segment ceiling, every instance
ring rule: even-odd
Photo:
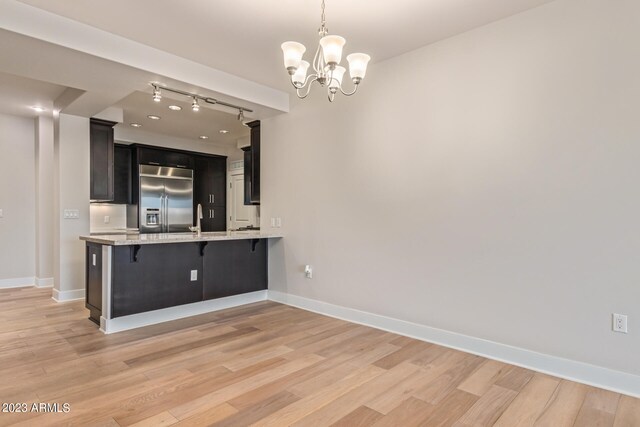
[[[211,67],[275,88],[288,89],[289,81],[282,64],[280,46],[283,41],[294,40],[301,42],[308,48],[307,56],[313,55],[317,41],[317,29],[319,25],[320,0],[281,0],[277,1],[253,0],[226,1],[222,0],[84,0],[80,1],[58,0],[19,0],[22,2]],[[330,33],[341,35],[347,39],[346,53],[359,51],[371,54],[374,63],[552,1],[550,0],[397,0],[390,2],[363,0],[328,0],[326,8],[327,23]]]
[[[154,102],[150,93],[135,91],[113,106],[122,108],[124,113],[124,123],[117,126],[129,126],[133,123],[142,124],[139,129],[154,133],[161,134],[198,141],[201,135],[208,136],[207,141],[223,143],[235,146],[238,139],[249,136],[250,130],[239,121],[236,115],[214,109],[208,106],[204,102],[200,102],[201,109],[197,112],[192,112],[189,98],[178,96],[170,99],[165,91],[161,102]],[[169,109],[169,105],[183,107],[179,112]],[[161,117],[160,121],[149,119],[147,115],[153,115]],[[228,130],[227,134],[221,134],[219,130]]]
[[[34,117],[40,114],[30,107],[38,106],[43,107],[48,110],[48,114],[51,114],[53,102],[57,97],[63,93],[66,87],[41,81],[0,72],[0,113],[26,117]]]
[[[231,145],[248,135],[248,129],[238,122],[235,115],[204,104],[199,113],[192,113],[188,98],[166,94],[159,105],[151,100],[149,81],[158,81],[169,86],[238,104],[254,110],[246,116],[262,118],[285,111],[242,100],[249,95],[269,89],[251,82],[282,90],[283,99],[291,90],[288,77],[283,68],[279,45],[285,40],[298,40],[308,47],[307,59],[314,53],[319,23],[320,0],[281,0],[277,2],[261,0],[240,0],[232,2],[219,0],[83,0],[19,0],[5,3],[8,15],[20,18],[6,20],[0,32],[0,57],[12,59],[0,62],[0,113],[33,117],[38,113],[29,107],[38,104],[50,105],[69,87],[78,88],[75,101],[64,109],[64,113],[91,116],[110,106],[123,107],[126,127],[131,122],[142,123],[144,131],[197,140],[199,135],[208,135],[208,141]],[[330,32],[347,38],[346,53],[361,51],[371,54],[374,63],[548,2],[553,0],[400,0],[390,3],[361,0],[327,0],[327,22]],[[220,96],[203,85],[189,83],[193,77],[197,82],[225,89],[237,83],[230,99]],[[169,101],[183,108],[179,112],[168,110]],[[152,121],[146,117],[150,114],[161,116],[162,120]],[[249,80],[238,83],[233,75]],[[65,17],[52,20],[42,15]],[[228,134],[219,134],[220,129],[230,130]],[[126,52],[118,57],[112,52]],[[144,61],[133,61],[131,55]]]

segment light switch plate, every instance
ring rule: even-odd
[[[0,209],[0,218],[3,218],[3,209]]]
[[[110,216],[106,215],[104,217],[104,223],[106,224],[110,223]]]
[[[198,271],[199,270],[191,270],[191,274],[190,277],[191,281],[197,281]]]
[[[66,209],[63,211],[63,215],[64,219],[79,219],[79,210],[77,209]]]

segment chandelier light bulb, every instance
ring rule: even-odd
[[[160,102],[162,98],[161,92],[159,88],[155,86],[154,85],[153,96],[153,101],[156,102]]]
[[[329,72],[328,75],[332,79],[329,83],[329,87],[333,92],[337,91],[340,87],[342,83],[343,77],[346,71],[345,67],[340,66],[336,66],[335,69]]]
[[[366,54],[362,53],[354,53],[347,56],[347,60],[349,64],[349,69],[350,75],[356,84],[365,77],[368,63],[370,60],[370,56]]]
[[[341,60],[342,56],[342,51],[346,41],[343,37],[334,35],[323,36],[320,42],[324,57],[325,62],[330,65],[339,64]]]
[[[309,62],[302,60],[299,66],[291,78],[294,85],[299,86],[303,86],[305,81],[308,69],[310,65]]]
[[[194,97],[193,100],[191,108],[192,108],[192,111],[197,112],[200,110],[200,105],[199,107],[198,99]]]
[[[291,75],[293,74],[300,65],[302,57],[306,50],[305,46],[300,43],[293,41],[284,42],[281,46],[284,57],[284,65]]]

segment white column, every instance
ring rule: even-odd
[[[54,248],[54,283],[53,298],[58,301],[63,301],[84,298],[85,288],[85,245],[77,238],[81,235],[89,233],[90,228],[89,201],[89,118],[60,114],[55,121],[54,142],[54,174],[55,178],[54,203]],[[78,218],[64,219],[64,210],[78,210]]]
[[[46,287],[53,286],[54,278],[53,272],[54,244],[53,240],[54,232],[54,139],[53,117],[44,115],[36,118],[35,123],[35,204],[36,208],[35,215],[35,262],[35,285],[39,287]]]

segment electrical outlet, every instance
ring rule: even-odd
[[[110,216],[106,215],[104,217],[104,223],[106,224],[110,223]]]
[[[190,279],[192,281],[197,281],[198,271],[199,270],[191,270]]]
[[[615,313],[612,315],[613,319],[613,331],[615,332],[626,333],[628,332],[627,323],[627,317],[626,315],[618,314]]]
[[[313,275],[313,267],[310,265],[305,265],[304,273],[306,278],[308,279],[312,279]]]

